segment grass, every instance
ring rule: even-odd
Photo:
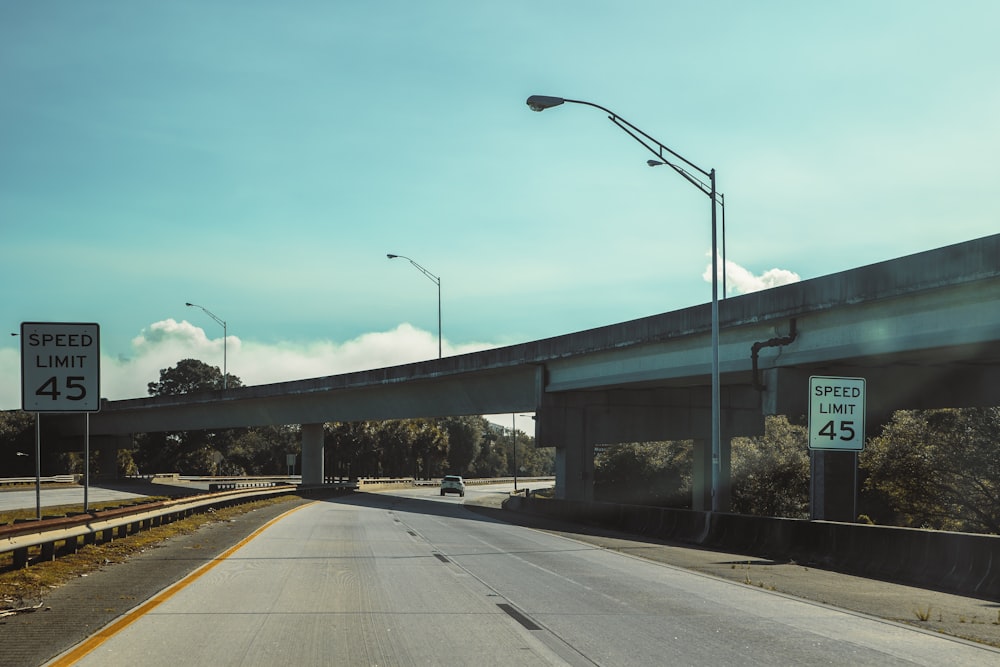
[[[40,562],[25,568],[12,569],[12,555],[6,554],[0,557],[0,611],[37,605],[48,590],[60,587],[72,579],[83,576],[112,564],[120,563],[172,537],[192,533],[207,524],[220,521],[227,521],[253,510],[297,498],[297,496],[281,496],[235,506],[209,510],[174,522],[140,532],[102,544],[85,545],[74,552],[62,554],[53,561]],[[17,512],[8,512],[0,515],[1,520]],[[121,503],[106,503],[105,506],[119,507]],[[30,509],[28,518],[35,518],[35,511]],[[83,506],[77,506],[69,511],[81,511]],[[57,508],[47,508],[54,513]],[[59,507],[60,512],[67,511]]]

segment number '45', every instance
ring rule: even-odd
[[[843,441],[849,441],[855,439],[855,430],[853,427],[854,421],[841,421],[839,424],[839,439]],[[835,425],[835,422],[831,420],[824,425],[817,434],[828,437],[831,441],[838,437],[838,429]]]
[[[69,393],[64,397],[68,400],[78,401],[84,399],[86,395],[86,386],[81,382],[85,379],[84,376],[66,376],[65,388]],[[53,376],[47,380],[35,391],[35,395],[40,396],[48,396],[54,401],[64,394],[59,389],[58,378]]]

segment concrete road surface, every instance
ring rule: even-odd
[[[151,599],[51,664],[172,666],[177,664],[220,665],[609,665],[887,665],[1000,665],[1000,651],[894,623],[641,559],[525,527],[502,523],[466,509],[458,496],[439,497],[433,488],[383,494],[358,494],[307,504],[287,513],[239,547]],[[470,487],[465,500],[490,490]]]

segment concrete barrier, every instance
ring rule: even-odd
[[[777,560],[789,560],[867,577],[893,581],[993,600],[1000,600],[1000,536],[821,521],[810,521],[594,502],[571,501],[532,497],[512,498],[504,503],[504,509],[533,514],[640,535]]]

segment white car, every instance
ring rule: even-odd
[[[457,493],[463,498],[465,494],[465,487],[463,479],[461,476],[453,475],[446,475],[442,480],[440,488],[440,495],[443,496],[447,493]]]

